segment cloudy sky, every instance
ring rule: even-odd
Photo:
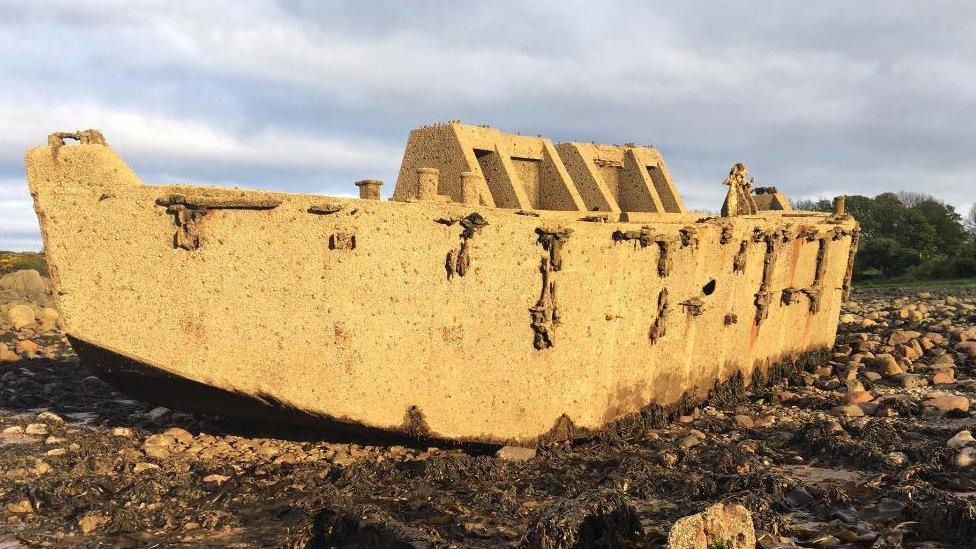
[[[976,178],[976,2],[795,1],[729,2],[490,1],[308,2],[141,2],[128,1],[0,2],[0,249],[39,249],[40,240],[25,183],[22,159],[27,146],[42,144],[50,131],[97,127],[143,178],[151,182],[185,181],[325,193],[351,193],[355,179],[384,178],[391,193],[407,132],[420,124],[454,119],[563,140],[652,143],[662,151],[690,207],[717,210],[724,195],[722,180],[732,162],[745,161],[760,184],[778,186],[794,199],[902,189],[927,192],[966,210],[973,201]]]

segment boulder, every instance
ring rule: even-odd
[[[37,270],[21,270],[3,275],[0,279],[0,290],[5,290],[20,298],[28,299],[36,303],[42,303],[47,301],[47,295],[48,285],[46,280]]]
[[[37,322],[41,331],[50,331],[56,328],[59,317],[58,311],[49,307],[43,307],[37,317]]]
[[[6,315],[9,322],[16,331],[34,324],[36,320],[33,309],[29,305],[23,304],[18,304],[10,307],[7,311]]]
[[[9,349],[4,343],[0,343],[0,362],[13,362],[19,360],[19,358],[17,354]]]
[[[725,549],[754,549],[756,545],[756,536],[751,513],[744,506],[737,504],[725,504],[719,503],[706,508],[703,512],[681,518],[672,527],[668,536],[668,548],[673,549],[711,549],[719,546]]]

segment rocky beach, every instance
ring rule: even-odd
[[[670,417],[624,424],[590,439],[526,449],[477,446],[434,447],[422,441],[347,440],[180,412],[131,399],[89,374],[66,342],[42,275],[23,269],[0,278],[0,547],[150,546],[393,547],[664,547],[972,547],[976,536],[976,412],[971,409],[976,393],[976,289],[963,287],[922,290],[856,290],[844,307],[836,345],[826,363],[767,382],[728,384],[704,405],[687,404]]]

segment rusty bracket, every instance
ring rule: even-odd
[[[700,316],[704,312],[705,304],[703,300],[697,297],[693,297],[679,303],[680,305],[685,308],[685,311],[693,316]]]
[[[726,224],[721,226],[720,240],[720,244],[724,245],[732,241],[734,237],[734,227],[730,224]]]
[[[165,207],[167,213],[174,216],[174,221],[177,228],[173,238],[173,247],[188,250],[194,250],[200,248],[201,238],[200,224],[204,216],[214,209],[232,209],[263,210],[275,208],[281,204],[281,200],[265,199],[231,198],[224,198],[205,196],[189,196],[181,194],[174,194],[167,197],[157,199],[155,204]]]
[[[860,235],[860,230],[857,228],[851,231],[851,240],[845,276],[842,288],[843,296],[844,300],[848,299],[850,295],[854,264],[855,257],[858,250]]]
[[[552,347],[554,343],[554,335],[555,329],[560,323],[560,317],[557,299],[555,273],[561,270],[563,263],[562,248],[572,233],[572,229],[545,229],[540,227],[536,229],[539,243],[548,254],[540,260],[540,271],[542,278],[542,286],[539,298],[533,307],[529,309],[534,338],[533,345],[538,350]]]
[[[648,335],[649,340],[651,344],[656,343],[662,337],[666,336],[667,326],[667,318],[669,314],[669,305],[668,292],[666,288],[662,288],[658,297],[658,311],[657,316],[650,328]]]
[[[681,247],[686,247],[690,246],[694,250],[698,249],[699,239],[697,235],[698,229],[693,226],[687,226],[679,229]]]
[[[484,227],[488,225],[487,221],[476,211],[464,217],[436,219],[437,222],[447,225],[460,224],[462,230],[459,236],[460,240],[459,249],[448,251],[445,261],[445,267],[448,281],[456,274],[461,277],[466,275],[470,267],[471,262],[469,245],[472,238]]]
[[[741,240],[739,248],[733,259],[733,273],[744,273],[747,265],[749,240]]]

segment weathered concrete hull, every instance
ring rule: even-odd
[[[699,396],[740,372],[748,381],[758,369],[833,345],[856,225],[849,217],[776,213],[704,220],[693,214],[643,214],[640,222],[586,222],[578,212],[539,212],[538,216],[458,204],[399,203],[187,186],[144,185],[107,146],[90,144],[32,149],[27,156],[28,175],[63,323],[83,359],[110,378],[105,363],[139,363],[179,378],[347,426],[459,440],[528,444],[568,425],[585,430],[597,429],[654,403],[664,406]],[[174,194],[211,207],[189,228],[176,226],[170,205]],[[126,374],[125,386],[145,381],[148,393],[159,376]],[[485,223],[466,233],[462,219],[474,213]],[[174,245],[189,236],[198,240],[189,250]],[[182,405],[200,410],[200,397]]]

